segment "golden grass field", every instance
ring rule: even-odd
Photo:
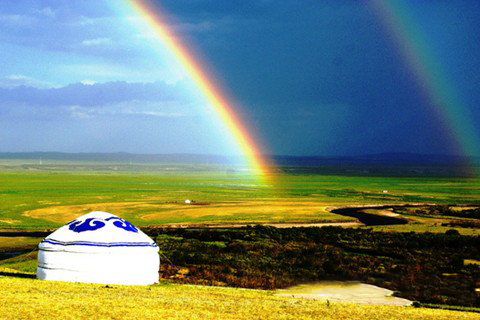
[[[73,205],[59,205],[44,202],[45,207],[26,211],[22,213],[23,217],[40,221],[46,221],[62,225],[77,218],[77,217],[92,211],[103,211],[112,212],[121,217],[140,225],[184,226],[191,225],[222,225],[226,226],[259,223],[281,226],[310,225],[320,224],[343,225],[347,227],[355,226],[356,219],[329,212],[336,207],[363,206],[357,203],[343,204],[339,205],[325,202],[314,202],[302,198],[273,201],[260,199],[237,201],[229,201],[195,204],[190,204],[154,199],[139,201],[111,202],[90,203]],[[424,232],[443,233],[453,228],[449,226],[442,226],[442,223],[452,220],[448,217],[418,217],[409,216],[409,225],[396,225],[374,226],[373,230],[389,232]],[[401,215],[388,210],[367,209],[363,212],[397,217]],[[480,229],[455,227],[462,235],[480,235]]]
[[[192,205],[181,203],[174,203],[154,201],[149,202],[145,201],[134,202],[98,203],[64,206],[50,206],[24,212],[24,216],[35,219],[40,219],[63,224],[91,211],[105,211],[114,212],[118,215],[127,218],[133,212],[145,212],[136,215],[135,219],[141,220],[145,223],[154,223],[159,220],[175,217],[179,221],[196,221],[201,223],[212,222],[220,223],[234,220],[237,223],[256,221],[260,222],[279,221],[292,222],[299,221],[303,222],[314,221],[318,222],[343,221],[354,221],[355,219],[336,215],[326,211],[327,205],[322,203],[305,201],[260,201],[233,201],[210,204]]]
[[[181,285],[166,283],[146,287],[114,286],[106,287],[102,285],[55,282],[11,277],[0,277],[0,285],[2,301],[9,301],[0,305],[0,319],[166,319],[327,319],[479,319],[478,314],[473,313],[403,307],[361,305],[334,303],[328,304],[324,301],[304,300],[274,296],[272,291],[251,290],[228,288]]]

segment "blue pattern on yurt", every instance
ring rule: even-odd
[[[138,229],[133,225],[129,222],[123,219],[116,217],[109,217],[111,218],[107,218],[106,221],[114,220],[113,223],[113,225],[119,228],[121,228],[127,231],[136,232],[138,232]]]
[[[105,226],[105,222],[100,221],[99,219],[93,218],[89,218],[83,221],[78,221],[76,220],[72,221],[69,225],[69,230],[71,230],[78,233],[86,231],[96,230],[101,228]]]
[[[102,228],[106,225],[105,221],[112,221],[112,223],[115,227],[123,229],[127,231],[132,232],[138,233],[138,229],[134,225],[127,221],[118,217],[110,217],[104,220],[99,218],[89,218],[83,221],[79,220],[74,220],[68,224],[69,226],[69,230],[73,231],[78,233],[86,231],[93,231]]]

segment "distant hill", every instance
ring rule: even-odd
[[[219,164],[230,163],[228,158],[223,156],[194,154],[136,154],[123,152],[111,153],[74,153],[52,152],[27,152],[25,153],[0,153],[0,159],[33,160],[38,160],[79,161],[99,162],[138,163],[172,163],[201,164],[206,163]]]
[[[412,166],[455,166],[480,165],[480,157],[469,157],[450,155],[433,155],[410,153],[382,153],[365,155],[332,157],[324,156],[283,156],[275,155],[270,157],[275,164],[282,166],[343,166],[347,165],[358,166],[372,166],[376,165],[387,166],[391,165]],[[132,163],[174,163],[197,164],[226,164],[238,162],[235,157],[222,156],[218,155],[194,154],[138,154],[122,152],[112,153],[75,153],[53,152],[28,152],[16,153],[6,152],[0,154],[0,159],[39,160],[80,161],[105,162]]]
[[[320,157],[310,156],[303,157],[295,156],[274,156],[273,158],[278,165],[294,165],[313,166],[326,165],[330,166],[341,165],[401,165],[422,166],[429,165],[452,166],[480,165],[480,157],[470,157],[451,155],[441,155],[433,154],[429,155],[425,154],[407,153],[382,153],[380,154],[374,154],[354,156],[330,157]]]

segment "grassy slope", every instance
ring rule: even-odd
[[[13,251],[32,250],[36,248],[38,244],[43,238],[29,237],[0,237],[0,253],[7,251]]]
[[[34,251],[27,253],[11,258],[3,260],[0,260],[0,270],[5,269],[9,269],[9,272],[23,272],[28,273],[35,274],[37,269],[38,261],[37,262],[38,251]]]
[[[240,212],[222,214],[221,206],[217,213],[205,215],[189,215],[181,203],[187,198],[210,203],[210,208],[226,203],[238,201],[250,204],[253,209],[262,201],[287,201],[300,204],[306,202],[327,206],[338,206],[350,204],[417,202],[454,203],[474,203],[480,200],[479,181],[447,178],[405,178],[302,175],[284,175],[276,179],[276,189],[259,184],[253,179],[236,175],[189,173],[162,174],[142,173],[102,173],[84,172],[80,173],[24,172],[9,173],[3,172],[0,177],[0,229],[38,229],[59,227],[63,223],[31,218],[22,214],[27,211],[49,207],[82,205],[77,215],[97,209],[107,210],[126,218],[138,226],[167,223],[171,223],[294,222],[301,220],[308,222],[336,221],[339,217],[319,209],[307,215],[302,211],[295,213],[294,209],[286,213],[270,214],[277,211],[267,206],[264,214],[249,212],[242,215]],[[139,216],[149,214],[158,214],[154,220],[145,221]],[[126,202],[142,205],[113,206],[108,204]],[[167,208],[163,206],[170,202],[177,202],[179,207]],[[72,208],[63,208],[67,213]],[[385,195],[381,190],[389,190]],[[199,205],[194,210],[201,210]]]
[[[5,277],[0,277],[0,288],[2,292],[2,300],[10,303],[0,304],[0,318],[11,319],[46,319],[111,318],[115,319],[126,318],[157,319],[161,318],[178,319],[350,319],[478,319],[478,314],[439,310],[421,309],[402,307],[373,306],[333,303],[328,306],[323,301],[313,301],[274,297],[270,291],[243,290],[241,289],[163,284],[146,287],[130,287],[116,286],[109,288],[99,285],[53,282]]]

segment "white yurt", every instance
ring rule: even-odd
[[[37,278],[43,280],[50,280],[92,283],[132,285],[148,285],[158,282],[159,276],[158,272],[160,263],[157,244],[143,232],[125,220],[106,212],[90,212],[65,225],[49,235],[39,245]]]

